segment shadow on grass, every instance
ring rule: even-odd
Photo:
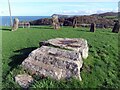
[[[9,58],[12,60],[8,65],[11,67],[10,70],[10,71],[14,69],[13,68],[14,68],[21,64],[24,60],[24,59],[28,57],[29,53],[32,53],[30,52],[34,50],[38,47],[29,47],[31,48],[26,48],[19,50],[14,51],[14,53],[20,53],[18,54],[17,54]]]
[[[11,29],[4,28],[0,28],[0,30],[11,31]]]
[[[76,29],[78,30],[74,30],[77,31],[82,32],[80,31],[85,32],[91,32],[88,30],[80,30]]]
[[[97,32],[101,33],[105,33],[109,35],[110,34],[116,34],[111,31],[106,29],[99,29],[99,28],[94,31],[96,32],[90,32],[90,30],[81,30],[77,29],[74,31],[85,32],[93,33]]]
[[[46,27],[42,26],[43,27],[37,27],[33,26],[30,28],[42,29],[54,29],[50,26]]]

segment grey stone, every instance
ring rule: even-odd
[[[23,74],[15,76],[15,81],[23,88],[28,88],[29,86],[33,81],[33,80],[32,76],[26,74]]]
[[[120,25],[118,20],[116,23],[115,21],[114,28],[113,26],[112,32],[117,33],[120,31]]]
[[[77,26],[77,17],[74,17],[73,22],[73,28],[76,28]]]
[[[19,22],[19,27],[25,28],[27,28],[25,27],[30,28],[30,23],[28,22]]]
[[[90,32],[95,32],[96,27],[95,23],[91,23],[90,30]]]
[[[22,66],[26,69],[32,72],[35,72],[36,75],[42,75],[51,77],[57,80],[62,79],[70,78],[71,77],[75,77],[80,80],[81,80],[80,72],[80,68],[82,67],[83,62],[80,54],[75,51],[64,50],[62,49],[51,47],[46,46],[42,46],[42,47],[37,49],[33,51],[29,54],[28,58],[27,58],[22,62]]]
[[[52,24],[55,30],[56,29],[60,29],[60,24],[58,19],[58,15],[53,14],[52,17]]]
[[[32,74],[35,74],[41,76],[50,77],[57,80],[71,78],[69,77],[74,77],[80,80],[82,80],[80,74],[80,68],[82,68],[83,63],[83,59],[86,59],[88,56],[88,48],[87,41],[85,39],[79,38],[80,39],[76,38],[71,39],[69,38],[57,38],[55,39],[51,39],[47,41],[40,42],[40,46],[42,47],[35,49],[37,50],[32,51],[29,55],[22,63],[23,68],[24,68],[29,72]]]
[[[12,31],[16,31],[18,29],[19,19],[17,18],[15,18],[13,24]]]
[[[82,58],[85,59],[88,57],[88,52],[89,48],[87,42],[87,40],[80,38],[71,38],[73,39],[69,38],[58,38],[54,39],[51,39],[47,41],[41,42],[40,43],[40,47],[42,43],[43,43],[43,44],[48,46],[49,45],[56,46],[56,47],[68,49],[76,51],[81,54]]]

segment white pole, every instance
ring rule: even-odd
[[[13,23],[12,20],[11,12],[10,1],[8,0],[9,10],[10,16],[10,20],[11,24],[10,24],[12,28]]]

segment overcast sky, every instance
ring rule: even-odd
[[[111,11],[113,12],[117,12],[118,10],[118,1],[120,0],[89,0],[89,3],[88,0],[18,0],[20,1],[16,0],[10,0],[11,6],[12,16],[49,16],[53,14],[57,14],[74,15],[87,15],[96,13],[111,12]],[[8,16],[9,14],[8,0],[2,0],[4,1],[0,1],[0,16]]]

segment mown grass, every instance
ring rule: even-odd
[[[105,16],[106,19],[118,19],[118,17],[116,16]]]
[[[14,76],[20,73],[24,73],[24,72],[20,67],[21,62],[25,59],[30,52],[38,47],[39,47],[39,42],[53,38],[61,37],[74,38],[83,38],[87,40],[89,45],[89,56],[85,61],[84,59],[84,64],[82,69],[81,74],[83,80],[81,81],[77,80],[73,78],[67,81],[56,81],[49,78],[41,79],[43,78],[36,77],[35,81],[30,87],[31,90],[34,88],[120,88],[120,78],[119,74],[120,68],[119,69],[118,46],[118,35],[117,33],[113,33],[112,34],[111,29],[97,29],[95,33],[89,32],[89,28],[78,28],[74,29],[71,27],[64,27],[59,30],[53,30],[52,27],[48,26],[38,26],[40,27],[23,28],[19,28],[17,31],[13,32],[9,31],[9,27],[3,27],[1,33],[2,31],[2,57],[3,77],[2,75],[3,81],[3,88],[20,88],[14,81]]]

